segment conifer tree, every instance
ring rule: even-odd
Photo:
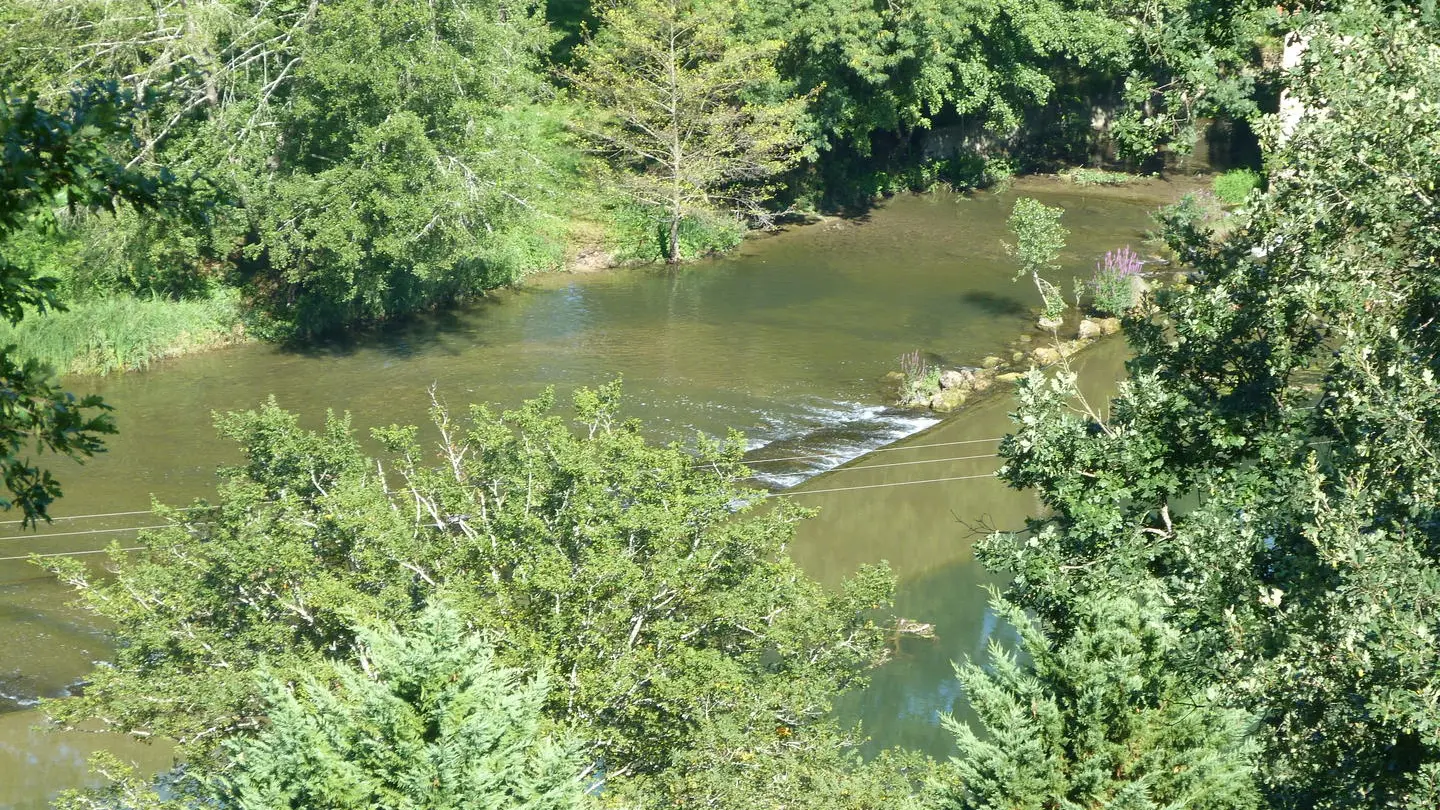
[[[1026,658],[992,641],[988,668],[969,662],[956,668],[981,730],[947,717],[945,723],[954,732],[961,755],[953,761],[959,778],[946,789],[942,806],[954,810],[1075,810],[1083,808],[1242,810],[1259,806],[1253,771],[1253,747],[1245,737],[1250,724],[1245,714],[1218,706],[1212,698],[1188,682],[1171,660],[1180,647],[1180,637],[1149,600],[1114,596],[1089,601],[1068,634],[1044,630],[1014,605],[996,597],[991,607],[1019,629]]]
[[[517,671],[497,666],[490,646],[478,636],[466,634],[458,614],[441,605],[424,610],[410,634],[393,628],[361,630],[357,665],[333,663],[291,685],[265,675],[262,691],[269,706],[268,725],[261,733],[229,743],[233,767],[220,790],[221,806],[247,810],[313,810],[507,808],[518,810],[570,810],[584,805],[583,765],[573,744],[542,733],[542,709],[548,688],[543,677],[524,682]]]

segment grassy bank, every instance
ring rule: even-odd
[[[69,304],[68,311],[29,316],[15,327],[0,321],[0,345],[17,344],[21,359],[37,359],[64,374],[99,374],[144,368],[157,359],[192,353],[244,340],[238,291],[221,290],[210,298],[189,300],[142,299],[121,294]]]

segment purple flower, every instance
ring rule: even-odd
[[[1097,273],[1111,273],[1123,277],[1138,276],[1141,272],[1143,263],[1139,256],[1128,245],[1123,248],[1108,251],[1097,263],[1096,267]]]

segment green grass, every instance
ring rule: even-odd
[[[1142,179],[1141,176],[1120,172],[1114,172],[1082,167],[1073,167],[1060,174],[1078,185],[1085,186],[1121,186]]]
[[[1262,178],[1258,173],[1250,169],[1235,169],[1214,177],[1213,189],[1216,196],[1225,203],[1231,205],[1239,205],[1244,203],[1250,192],[1254,189],[1260,188],[1262,184]]]
[[[98,374],[144,368],[157,359],[204,350],[243,340],[238,292],[227,289],[207,299],[187,300],[141,299],[121,294],[69,304],[68,311],[41,315],[30,314],[16,327],[0,321],[0,345],[16,344],[21,359],[36,359],[53,367],[60,374]]]

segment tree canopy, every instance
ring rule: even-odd
[[[196,764],[224,755],[216,746],[227,735],[258,728],[267,710],[252,675],[262,663],[282,678],[343,654],[354,642],[353,624],[359,616],[408,625],[419,604],[443,596],[469,625],[495,634],[498,663],[541,671],[553,686],[544,707],[550,719],[571,726],[618,791],[626,778],[668,790],[659,775],[690,756],[716,769],[780,734],[787,747],[803,752],[813,735],[835,742],[827,758],[850,746],[825,721],[831,695],[861,680],[887,649],[876,616],[888,606],[892,584],[885,568],[864,569],[838,593],[805,578],[783,552],[800,510],[740,486],[739,440],[700,443],[698,457],[677,446],[649,446],[633,424],[617,421],[618,388],[609,386],[576,394],[577,426],[551,414],[548,395],[504,415],[475,407],[462,422],[439,405],[434,412],[439,458],[431,465],[414,428],[392,427],[376,434],[397,455],[377,461],[364,454],[344,419],[332,416],[317,434],[274,404],[220,418],[221,430],[241,443],[247,461],[227,473],[218,503],[175,514],[176,527],[145,536],[149,552],[114,555],[115,578],[91,582],[82,564],[61,560],[56,573],[80,589],[89,608],[116,625],[120,643],[111,666],[98,670],[84,697],[53,706],[62,718],[106,717],[119,730],[143,729],[178,739]]]
[[[1435,475],[1436,340],[1437,164],[1435,27],[1421,14],[1364,4],[1305,19],[1306,58],[1289,85],[1308,110],[1288,139],[1271,120],[1270,188],[1249,201],[1230,232],[1219,237],[1188,218],[1170,220],[1170,246],[1195,272],[1195,283],[1155,296],[1156,313],[1133,313],[1125,323],[1134,351],[1130,379],[1107,408],[1069,409],[1074,380],[1033,377],[1022,389],[1017,433],[1003,444],[1004,476],[1016,486],[1036,489],[1051,516],[1034,521],[1025,536],[992,538],[982,549],[986,561],[1015,575],[1012,597],[1039,616],[1062,643],[1082,632],[1077,620],[1091,606],[1129,589],[1159,588],[1165,619],[1186,638],[1174,661],[1198,687],[1219,689],[1226,703],[1260,717],[1258,779],[1267,802],[1276,807],[1431,807],[1440,795],[1440,751],[1436,636]]]

